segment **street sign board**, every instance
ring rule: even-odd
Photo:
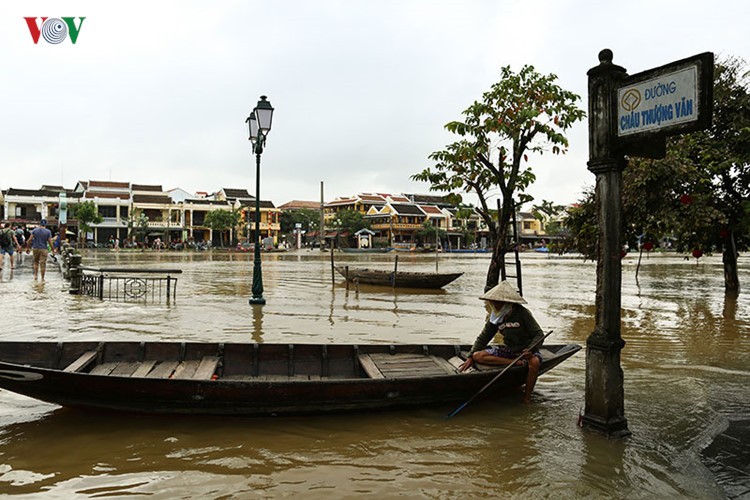
[[[627,77],[617,89],[617,137],[626,140],[630,139],[639,140],[647,136],[664,136],[705,129],[710,125],[713,105],[713,54],[708,52]]]

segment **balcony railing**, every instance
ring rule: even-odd
[[[372,228],[380,230],[393,229],[401,229],[418,230],[422,228],[422,224],[391,223],[386,223],[382,224],[372,224]]]

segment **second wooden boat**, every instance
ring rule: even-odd
[[[335,268],[348,282],[384,286],[406,288],[412,288],[435,289],[441,288],[459,278],[464,273],[437,273],[421,272],[391,271],[362,268],[343,266],[335,266]]]

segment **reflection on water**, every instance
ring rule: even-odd
[[[385,413],[268,419],[160,417],[70,411],[0,391],[0,494],[37,494],[64,498],[151,495],[158,498],[288,496],[422,496],[446,498],[529,494],[550,497],[722,497],[722,489],[701,461],[700,453],[731,419],[750,415],[750,309],[747,296],[724,298],[720,257],[705,258],[697,265],[677,258],[653,256],[642,262],[637,283],[634,276],[635,260],[626,259],[623,272],[623,336],[627,343],[622,355],[626,387],[626,416],[634,436],[624,443],[581,432],[575,424],[584,399],[585,355],[579,354],[540,379],[532,406],[520,405],[516,398],[478,403],[452,420],[443,419],[452,407]],[[427,292],[359,286],[347,288],[339,276],[332,283],[329,255],[306,252],[263,255],[265,307],[251,307],[252,256],[239,254],[103,252],[86,256],[86,264],[181,267],[176,303],[149,305],[102,302],[68,294],[58,274],[51,272],[45,284],[33,283],[29,259],[9,277],[7,271],[0,278],[0,295],[7,318],[1,340],[195,340],[225,342],[470,343],[481,328],[484,315],[481,293],[488,260],[482,255],[440,256],[440,270],[466,273],[442,291]],[[594,327],[595,265],[578,260],[524,256],[524,293],[542,328],[554,330],[551,343],[575,342],[583,344]],[[392,270],[393,255],[337,255],[340,262]],[[434,271],[435,256],[399,255],[399,269]],[[740,282],[750,284],[750,265],[740,261]]]

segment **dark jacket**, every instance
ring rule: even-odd
[[[530,345],[544,337],[543,331],[529,311],[520,304],[514,304],[512,310],[500,324],[496,325],[487,321],[482,331],[475,341],[471,351],[472,353],[484,349],[499,332],[503,337],[503,343],[515,353],[519,354]],[[536,348],[542,347],[540,343]]]

